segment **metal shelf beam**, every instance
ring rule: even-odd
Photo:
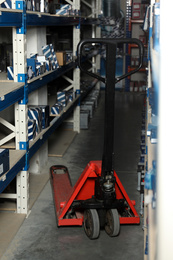
[[[29,26],[69,26],[78,25],[79,23],[83,25],[89,25],[93,24],[98,25],[100,24],[99,20],[95,18],[89,18],[74,16],[59,16],[36,12],[27,12],[26,15],[26,25]],[[0,8],[0,27],[22,27],[22,11],[21,11],[14,9],[10,9]]]
[[[22,12],[20,11],[13,10],[15,11],[11,10],[13,9],[0,8],[0,27],[21,27],[22,25]]]
[[[18,161],[7,173],[2,176],[1,175],[0,182],[0,193],[2,193],[5,189],[16,176],[20,171],[24,168],[26,160],[26,154],[24,154]]]
[[[59,16],[47,14],[41,13],[31,13],[27,12],[26,15],[26,25],[29,26],[60,26],[75,25],[79,24],[79,17],[67,16]]]
[[[24,86],[21,86],[21,87],[15,90],[0,97],[0,111],[1,111],[10,106],[14,104],[20,100],[22,100],[24,97]]]

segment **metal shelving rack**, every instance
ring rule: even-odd
[[[16,141],[16,149],[11,151],[10,152],[10,170],[0,177],[0,194],[16,176],[17,178],[17,194],[2,194],[1,197],[12,198],[17,199],[17,212],[27,214],[29,207],[29,162],[31,158],[42,146],[53,132],[67,117],[73,111],[74,130],[78,132],[80,131],[80,104],[79,99],[82,99],[87,93],[80,94],[80,72],[75,60],[64,66],[53,71],[48,72],[39,77],[32,79],[34,80],[27,81],[26,72],[26,36],[27,26],[73,26],[73,56],[76,56],[76,49],[77,45],[80,40],[80,25],[91,24],[92,26],[92,35],[99,37],[99,29],[92,25],[98,25],[98,15],[101,9],[101,2],[98,0],[91,0],[91,17],[88,18],[75,16],[73,17],[61,17],[53,15],[41,13],[26,12],[25,1],[17,1],[12,5],[12,9],[8,9],[0,8],[0,27],[12,27],[13,39],[13,59],[14,81],[8,82],[0,82],[0,112],[14,104],[15,116],[15,124],[14,126],[0,117],[0,122],[11,130],[12,134],[6,137],[5,142],[15,137]],[[57,78],[63,75],[69,70],[73,70],[73,81],[70,81],[72,88],[76,91],[77,96],[71,104],[65,108],[60,117],[57,117],[52,120],[50,126],[39,134],[33,142],[28,142],[27,127],[27,112],[28,98],[31,93]],[[81,1],[86,5],[86,1],[75,0],[71,1],[66,0],[66,2],[72,4],[74,9],[80,10]],[[95,58],[91,58],[97,63],[95,68],[99,70],[99,57]],[[95,80],[88,89],[88,91],[98,83]],[[0,145],[4,144],[4,139],[0,141]]]
[[[156,192],[157,188],[158,174],[158,132],[160,125],[159,125],[158,102],[159,95],[160,75],[159,77],[160,71],[160,38],[160,3],[156,0],[151,0],[149,8],[150,12],[149,22],[148,29],[149,33],[148,50],[148,84],[147,88],[146,111],[146,138],[145,136],[146,144],[145,167],[144,202],[144,259],[163,259],[159,258],[157,243],[158,228],[157,223],[157,198],[158,192]],[[162,258],[168,259],[170,258],[164,257]]]
[[[141,25],[145,22],[144,21],[143,19],[132,19],[132,6],[133,2],[137,2],[141,3],[139,1],[127,0],[126,1],[126,38],[132,38],[132,29],[133,25],[138,24],[136,25]],[[127,73],[134,69],[131,65],[131,50],[137,47],[134,45],[126,45],[126,56],[125,69],[126,73]],[[131,81],[130,77],[129,77],[125,79],[125,91],[130,91],[130,81]],[[146,70],[147,69],[143,68],[138,72],[146,72]],[[148,46],[143,46],[146,47]]]

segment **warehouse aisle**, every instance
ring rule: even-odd
[[[110,260],[123,260],[127,259],[132,260],[143,260],[143,243],[142,218],[140,225],[134,225],[121,226],[121,231],[119,237],[111,238],[102,230],[99,239],[92,241],[87,238],[82,227],[65,227],[57,228],[50,184],[49,181],[34,205],[30,214],[21,227],[5,254],[1,259],[4,260],[37,260],[60,259],[58,260],[76,259],[91,260],[89,259]],[[127,192],[130,198],[136,200],[136,208],[139,213],[140,205],[140,195],[137,191],[137,166],[140,154],[139,148],[140,144],[141,116],[143,101],[143,95],[135,93],[122,93],[116,92],[115,135],[115,169]],[[85,167],[90,160],[100,160],[102,157],[103,131],[103,122],[102,118],[104,113],[104,93],[101,93],[99,105],[90,124],[89,130],[82,130],[80,134],[76,136],[73,142],[63,157],[64,158],[49,158],[48,167],[54,164],[63,164],[68,167],[73,185],[75,183]]]

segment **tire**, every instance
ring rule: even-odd
[[[120,224],[119,217],[117,209],[111,209],[106,212],[105,226],[105,230],[107,234],[111,237],[114,237],[119,235],[120,229]]]
[[[84,211],[84,229],[87,236],[91,239],[97,239],[99,237],[100,233],[100,223],[98,214],[96,209],[88,209]]]

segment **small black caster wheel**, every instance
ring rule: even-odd
[[[105,224],[105,230],[107,234],[111,237],[119,236],[118,235],[120,231],[120,224],[119,217],[117,209],[109,209],[109,211],[108,209],[106,213]]]
[[[99,237],[100,231],[100,223],[98,214],[96,209],[88,209],[84,211],[84,229],[87,236],[91,239],[97,239]]]

